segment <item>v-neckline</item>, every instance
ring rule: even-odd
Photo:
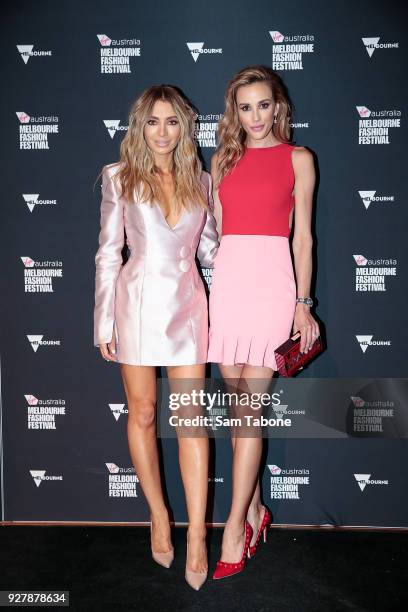
[[[166,225],[170,230],[170,231],[175,232],[181,221],[185,213],[185,210],[183,209],[181,214],[177,222],[173,227],[169,225],[164,215],[162,208],[158,202],[156,202],[156,206],[157,206],[159,210],[159,214],[160,214],[163,220]]]

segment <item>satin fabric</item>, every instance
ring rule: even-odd
[[[203,171],[201,179],[208,192],[209,211],[197,206],[192,211],[184,210],[175,228],[169,226],[159,205],[145,202],[129,202],[119,196],[121,186],[112,178],[119,166],[112,164],[105,167],[102,177],[102,199],[101,203],[99,245],[95,258],[94,346],[110,342],[115,332],[118,362],[133,365],[188,365],[206,362],[208,343],[208,307],[206,293],[195,260],[196,254],[201,266],[212,268],[219,244],[213,208],[211,176]],[[129,260],[123,266],[121,253],[125,243],[124,229],[130,251]]]

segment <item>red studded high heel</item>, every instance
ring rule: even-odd
[[[245,566],[246,556],[250,557],[249,544],[253,534],[253,530],[250,524],[245,520],[245,537],[242,558],[238,563],[234,563],[224,562],[220,560],[217,561],[215,570],[213,575],[213,579],[220,579],[229,576],[233,575],[242,571]]]
[[[268,509],[264,506],[265,509],[263,519],[260,527],[258,531],[255,543],[251,546],[249,548],[250,557],[253,557],[256,551],[261,537],[261,533],[263,533],[263,539],[265,544],[266,541],[267,529],[271,520],[271,515]]]

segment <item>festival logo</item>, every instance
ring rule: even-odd
[[[53,282],[55,278],[62,278],[63,276],[62,261],[36,261],[31,258],[26,256],[22,256],[21,259],[24,265],[24,291],[27,293],[50,293],[54,292],[54,287]]]
[[[121,40],[112,39],[108,36],[104,34],[96,34],[100,44],[100,70],[101,74],[130,74],[133,62],[130,62],[130,58],[140,57],[141,53],[140,39],[119,39]]]
[[[281,71],[286,70],[303,70],[304,55],[312,54],[315,50],[314,46],[315,42],[314,35],[307,34],[285,35],[278,31],[268,31],[273,41],[272,52],[272,66],[273,70]]]
[[[271,499],[300,500],[302,490],[300,487],[310,486],[310,470],[305,468],[297,469],[287,469],[281,468],[274,464],[272,464],[268,466],[271,474],[270,481],[270,493]]]
[[[390,276],[395,277],[397,274],[397,259],[367,259],[364,255],[358,254],[354,254],[353,257],[357,265],[355,273],[356,273],[355,282],[355,290],[359,292],[384,292],[387,290],[386,283],[386,278]]]
[[[401,116],[402,114],[400,110],[371,110],[365,106],[356,106],[359,117],[358,132],[358,144],[371,145],[390,144],[390,128],[401,128]]]
[[[21,150],[37,150],[50,149],[48,136],[52,134],[59,134],[59,120],[57,116],[31,116],[23,111],[17,111],[16,114],[19,121],[19,144]]]

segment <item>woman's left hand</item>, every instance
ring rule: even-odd
[[[310,313],[310,307],[301,303],[297,303],[294,319],[292,336],[299,330],[301,334],[300,352],[304,353],[310,350],[314,342],[320,333],[319,326],[315,319]]]

